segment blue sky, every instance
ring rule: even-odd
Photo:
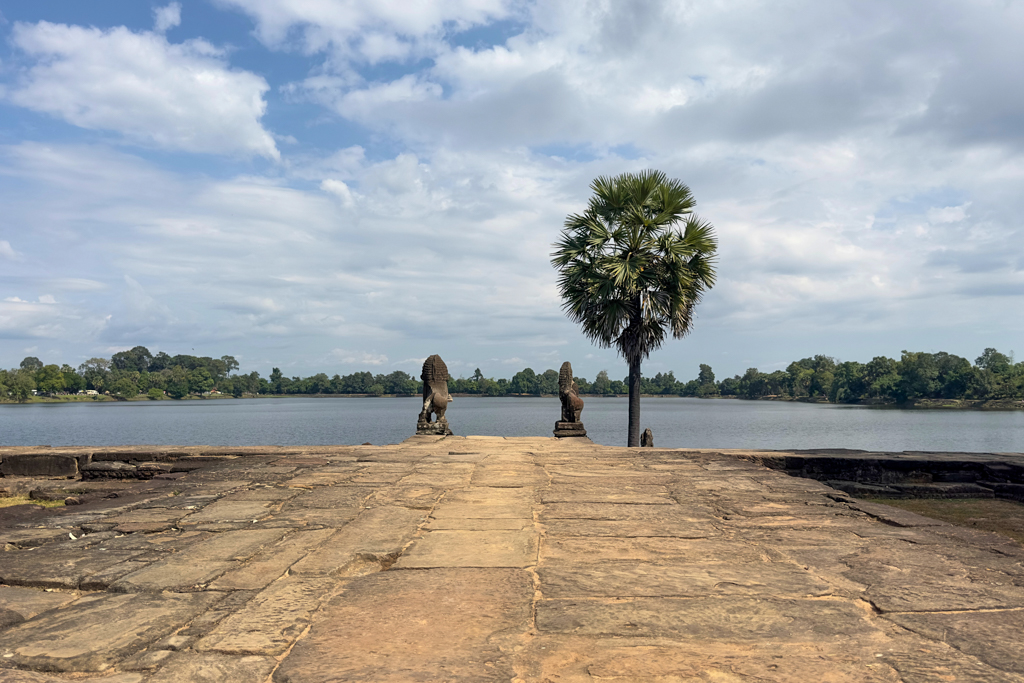
[[[1024,6],[1019,2],[835,2],[619,2],[557,3],[493,0],[392,1],[200,0],[171,3],[0,2],[0,366],[13,367],[26,355],[75,364],[139,344],[173,353],[237,356],[244,371],[281,367],[287,374],[411,371],[430,353],[440,353],[455,374],[508,376],[527,365],[539,371],[570,359],[579,375],[627,373],[615,352],[594,348],[561,313],[548,256],[564,217],[585,205],[594,176],[655,167],[688,183],[720,239],[719,283],[700,307],[693,335],[667,344],[645,363],[645,374],[669,370],[688,380],[705,361],[722,377],[754,366],[770,371],[815,352],[861,361],[909,350],[948,351],[974,359],[987,346],[1020,351],[1024,296],[1024,71]]]

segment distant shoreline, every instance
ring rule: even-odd
[[[791,397],[769,396],[751,399],[734,396],[683,397],[673,394],[641,394],[641,398],[696,398],[710,400],[769,401],[871,407],[878,408],[943,410],[1024,410],[1024,400],[1018,399],[977,400],[957,399],[920,399],[911,403],[888,403],[866,400],[853,403],[830,404],[820,397]],[[0,398],[0,404],[16,405],[70,403],[103,403],[169,401],[197,401],[235,399],[232,395],[223,394],[203,396],[190,396],[179,399],[164,397],[155,400],[141,393],[138,397],[127,399],[117,399],[106,395],[92,396],[79,396],[35,397],[24,403]],[[240,399],[297,398],[339,399],[352,398],[417,398],[419,394],[384,394],[379,396],[365,394],[273,394],[243,395]],[[553,394],[508,394],[501,396],[488,396],[480,394],[452,393],[453,398],[475,397],[500,399],[509,398],[559,398]],[[628,394],[581,394],[581,399],[596,400],[608,398],[628,398]]]

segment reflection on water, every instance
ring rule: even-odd
[[[374,443],[396,443],[413,434],[421,401],[417,398],[325,398],[297,397],[276,399],[0,405],[0,445],[115,445],[138,444],[220,445],[307,445]],[[796,448],[853,448],[866,450],[1024,451],[1024,411],[904,410],[777,402],[675,398],[642,399],[641,428],[651,427],[658,447],[791,449]],[[457,435],[550,436],[561,411],[557,398],[503,398],[457,397],[446,416]],[[609,445],[626,445],[627,398],[587,398],[582,418],[593,441]]]

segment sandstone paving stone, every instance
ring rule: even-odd
[[[152,671],[158,668],[169,660],[175,654],[169,650],[147,650],[138,653],[123,661],[118,668],[124,671]]]
[[[31,548],[67,538],[67,531],[60,528],[34,528],[32,529],[4,529],[0,534],[0,545],[13,548]]]
[[[196,638],[204,636],[214,629],[221,621],[241,610],[258,592],[250,590],[235,590],[224,594],[223,598],[197,617],[186,627],[178,632],[177,635]]]
[[[527,567],[536,563],[537,551],[537,535],[532,529],[519,531],[505,530],[477,531],[456,530],[450,531],[432,531],[415,540],[395,564],[396,569],[451,567]]]
[[[61,677],[29,671],[11,670],[0,670],[0,683],[64,683],[69,679]],[[141,683],[144,675],[136,673],[119,673],[111,675],[88,678],[89,683]]]
[[[545,522],[552,520],[596,520],[641,521],[655,520],[662,522],[683,524],[696,521],[703,522],[711,521],[711,518],[688,506],[681,506],[674,503],[668,507],[660,505],[604,503],[552,503],[544,506],[540,514],[540,521]]]
[[[1009,672],[1024,672],[1024,650],[1021,646],[1021,634],[1024,630],[1024,610],[992,610],[990,611],[889,613],[885,618],[915,633],[947,644],[966,654],[971,655],[997,669]]]
[[[879,629],[870,622],[868,611],[847,601],[811,599],[770,599],[725,597],[686,599],[660,598],[637,598],[625,600],[541,600],[536,607],[537,630],[544,632],[602,636],[650,636],[692,641],[697,640],[741,642],[824,643],[873,633]]]
[[[355,507],[328,509],[320,508],[296,508],[273,514],[272,516],[253,526],[260,528],[305,528],[309,529],[330,528],[336,529],[344,527],[361,513],[361,508]]]
[[[612,683],[662,683],[720,681],[728,683],[743,681],[801,683],[896,683],[899,679],[895,670],[876,656],[877,648],[868,647],[873,643],[845,643],[840,647],[791,648],[797,651],[781,656],[777,645],[763,646],[756,644],[725,642],[686,643],[654,638],[587,638],[568,636],[548,636],[530,641],[515,657],[516,669],[522,681],[596,681]]]
[[[375,490],[364,504],[367,508],[385,505],[392,505],[422,510],[429,510],[433,508],[440,496],[444,493],[444,489],[437,487],[409,486],[390,486]]]
[[[272,501],[231,501],[221,500],[211,504],[181,520],[178,526],[195,525],[206,523],[242,522],[257,521],[269,516],[275,510],[271,507]]]
[[[545,488],[540,494],[542,503],[603,503],[665,505],[676,503],[670,496],[668,487],[661,485],[629,485],[609,487],[557,485]]]
[[[260,590],[282,576],[290,566],[307,555],[325,542],[335,533],[334,528],[308,531],[296,531],[277,544],[267,547],[243,566],[228,572],[210,585],[211,590]]]
[[[319,548],[292,566],[291,572],[296,574],[317,575],[336,575],[350,565],[359,555],[375,558],[380,562],[390,563],[397,557],[414,536],[426,517],[423,511],[394,506],[382,506],[364,510],[355,519],[340,530]]]
[[[196,650],[234,654],[279,655],[288,648],[309,624],[311,615],[339,586],[338,582],[328,578],[291,576],[280,579],[253,597],[243,609],[225,619],[207,636],[198,641],[194,646]]]
[[[1012,577],[997,571],[978,573],[961,563],[946,558],[935,552],[932,546],[916,547],[908,543],[871,545],[855,553],[840,558],[850,569],[842,574],[850,580],[865,585],[864,597],[883,612],[926,611],[951,611],[985,609],[1000,609],[1024,607],[1024,587],[1015,585]]]
[[[550,537],[565,536],[595,536],[628,538],[645,537],[696,538],[708,538],[721,534],[716,526],[707,522],[684,522],[666,523],[654,521],[648,522],[563,519],[544,521],[545,534]]]
[[[504,468],[479,466],[473,471],[471,482],[473,486],[506,487],[540,486],[549,483],[549,477],[546,471],[540,467],[516,468]]]
[[[521,634],[529,630],[533,589],[531,577],[526,571],[513,569],[438,569],[421,571],[388,571],[353,580],[340,595],[329,601],[308,635],[299,642],[273,675],[275,683],[422,681],[506,682],[513,679],[512,652]]]
[[[534,520],[530,518],[475,518],[453,517],[454,518],[430,519],[424,528],[431,531],[438,530],[455,530],[476,531],[499,530],[522,530],[534,527]]]
[[[147,679],[147,683],[188,683],[263,682],[278,663],[274,658],[259,656],[234,656],[212,653],[181,653],[172,656],[163,662],[159,672]]]
[[[745,564],[691,565],[669,565],[620,561],[589,564],[569,561],[543,563],[538,569],[541,590],[546,598],[625,597],[697,597],[721,595],[744,595],[800,597],[816,597],[832,594],[831,585],[789,563],[754,562]]]
[[[223,593],[137,594],[122,595],[100,594],[83,597],[62,609],[46,613],[0,634],[0,657],[5,663],[47,671],[72,671],[95,672],[105,671],[124,658],[178,628],[222,598]]]
[[[430,516],[434,519],[468,519],[472,518],[483,519],[532,519],[532,508],[528,505],[509,505],[505,504],[489,505],[470,503],[455,503],[443,502],[433,509]]]
[[[73,591],[49,592],[37,589],[8,586],[0,586],[0,611],[12,613],[17,616],[17,621],[27,620],[43,612],[58,608],[75,600],[79,597],[80,593]]]
[[[168,557],[120,579],[110,586],[112,590],[123,592],[176,590],[190,590],[209,582],[258,552],[261,548],[278,540],[288,531],[284,529],[254,529],[256,530],[233,531],[215,534],[198,544],[181,549]]]
[[[665,538],[547,537],[542,540],[540,552],[541,561],[546,562],[559,560],[576,563],[586,566],[594,562],[623,560],[627,561],[705,565],[709,564],[758,562],[767,559],[765,551],[755,544],[737,542],[733,540]]]
[[[170,553],[180,549],[193,546],[211,537],[211,533],[193,530],[184,530],[150,534],[126,534],[107,539],[101,542],[101,547],[107,550],[136,550],[154,553]]]
[[[140,551],[115,550],[107,551],[102,548],[70,549],[58,543],[40,548],[10,551],[0,554],[0,583],[33,587],[74,589],[79,587],[86,577],[108,569],[140,555]]]
[[[282,502],[293,498],[301,493],[301,489],[265,486],[228,494],[221,500],[233,502],[264,501]]]
[[[296,509],[319,508],[333,509],[338,508],[359,508],[367,498],[374,493],[374,489],[369,487],[344,486],[346,487],[321,487],[294,497],[284,505],[283,510],[287,511]]]
[[[447,504],[468,504],[492,506],[499,505],[533,506],[537,501],[536,489],[532,487],[497,487],[475,486],[461,489],[453,489],[446,491],[443,501]]]

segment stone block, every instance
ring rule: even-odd
[[[399,569],[453,567],[527,567],[536,563],[537,551],[537,536],[532,529],[516,531],[502,530],[480,531],[457,530],[447,531],[431,531],[415,541],[398,560],[394,567]]]
[[[530,627],[533,584],[528,572],[515,569],[439,569],[379,573],[353,580],[344,592],[325,606],[308,635],[299,642],[274,674],[274,683],[297,683],[309,681],[337,681],[375,683],[383,680],[406,681],[472,681],[476,683],[506,682],[516,678],[511,651]]]
[[[220,593],[175,594],[165,593],[157,595],[94,595],[82,598],[68,606],[12,628],[0,635],[0,656],[6,664],[46,671],[103,672],[126,657],[174,631],[223,597]]]
[[[4,476],[18,476],[68,478],[75,478],[79,473],[77,457],[70,455],[39,453],[5,455],[0,463],[0,473]]]

